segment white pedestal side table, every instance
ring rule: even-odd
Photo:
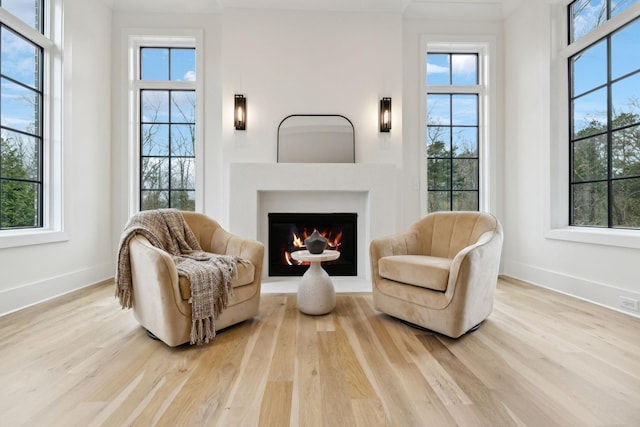
[[[303,262],[310,262],[310,267],[304,274],[299,285],[297,295],[297,307],[301,312],[312,315],[319,315],[328,313],[334,309],[336,304],[335,290],[331,279],[327,272],[321,267],[321,262],[335,260],[339,258],[341,252],[333,250],[326,250],[319,254],[312,254],[306,250],[291,252],[292,259]]]

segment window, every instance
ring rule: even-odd
[[[428,52],[426,58],[426,76],[427,94],[426,98],[427,118],[426,142],[427,164],[427,212],[455,210],[479,210],[480,202],[480,93],[479,56],[477,52],[464,53],[458,52]]]
[[[0,0],[0,19],[0,116],[0,230],[8,230],[28,228],[42,228],[44,224],[44,203],[45,199],[44,162],[47,141],[44,132],[48,118],[45,114],[45,74],[49,69],[44,62],[45,53],[50,49],[51,45],[44,35],[43,0],[27,2]]]
[[[196,210],[196,90],[195,86],[196,74],[196,49],[189,47],[173,47],[141,46],[139,50],[140,60],[139,91],[139,125],[138,132],[140,160],[139,169],[139,204],[140,210],[163,208],[173,208],[192,211]]]
[[[640,229],[640,58],[637,53],[640,49],[640,19],[609,21],[637,1],[577,0],[568,5],[569,49],[576,52],[568,56],[569,88],[569,196],[570,200],[569,225],[580,226]],[[596,40],[589,36],[597,30],[599,34]]]

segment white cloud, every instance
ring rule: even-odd
[[[464,75],[475,74],[477,65],[476,60],[477,57],[474,55],[452,55],[452,68],[454,74],[460,74]]]
[[[438,65],[430,63],[427,63],[427,73],[430,74],[448,73],[449,70],[448,67],[445,67]]]
[[[195,81],[196,79],[196,72],[192,70],[185,72],[184,79],[186,81]]]

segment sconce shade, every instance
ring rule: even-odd
[[[380,100],[380,132],[389,132],[392,126],[391,115],[391,97],[385,97]]]
[[[234,98],[234,125],[236,130],[246,130],[246,98],[242,95],[236,94]]]

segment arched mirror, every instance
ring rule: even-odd
[[[277,161],[281,163],[355,163],[355,144],[354,127],[350,120],[341,115],[322,115],[300,114],[298,115],[291,115],[282,120],[278,128],[278,138]]]

